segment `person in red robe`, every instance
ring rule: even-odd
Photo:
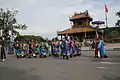
[[[96,38],[95,47],[95,58],[99,58],[98,55],[98,44],[100,39],[98,38]]]

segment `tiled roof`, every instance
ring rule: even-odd
[[[91,20],[92,22],[92,19],[89,14],[87,10],[84,12],[76,13],[76,11],[72,17],[70,17],[70,21],[78,19],[87,18]]]
[[[72,20],[83,18],[91,18],[88,16],[83,15],[85,14],[80,15],[82,14],[78,14],[73,16],[69,19]]]
[[[96,30],[93,28],[72,28],[62,31],[58,32],[58,35],[70,34],[77,33],[88,32],[92,32]]]

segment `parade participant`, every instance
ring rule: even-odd
[[[95,47],[95,58],[99,58],[98,55],[98,48],[99,38],[96,38]]]
[[[34,52],[37,56],[39,53],[39,45],[36,45],[34,48]]]
[[[73,38],[71,37],[70,36],[69,45],[70,56],[72,59],[73,55]]]
[[[46,50],[45,43],[43,41],[40,45],[40,57],[45,57],[43,58],[47,57],[46,54]]]
[[[54,48],[54,56],[59,57],[60,51],[59,47],[60,48],[59,40],[57,38],[55,39]]]
[[[22,44],[21,48],[22,46],[21,51],[21,57],[24,58],[25,52],[25,46],[23,42]]]
[[[15,46],[16,54],[17,58],[20,58],[21,54],[21,49],[19,40],[18,42],[17,40]]]
[[[54,37],[50,43],[51,47],[51,54],[54,55]]]
[[[67,38],[66,36],[65,41],[65,45],[66,49],[65,47],[65,53],[66,59],[69,59],[70,51],[70,43],[68,39]]]
[[[44,42],[44,46],[43,44],[44,48],[44,51],[46,56],[49,56],[49,46],[47,42]]]
[[[31,58],[31,54],[32,55],[34,51],[33,40],[31,40],[29,46],[29,58]]]
[[[48,48],[49,56],[53,55],[52,54],[52,50],[51,41],[49,41],[48,44]]]
[[[66,52],[65,50],[66,50],[65,44],[66,44],[65,40],[61,40],[60,46],[61,50],[61,57],[62,55],[64,60]]]
[[[1,38],[1,44],[2,42],[1,49],[1,60],[4,61],[6,60],[6,55],[4,47],[4,39]]]
[[[35,59],[36,58],[36,54],[34,49],[36,49],[36,41],[32,40],[32,55]]]
[[[77,41],[75,41],[75,50],[76,56],[79,55],[79,48],[78,50],[79,46],[79,45]]]
[[[21,53],[23,58],[27,55],[28,47],[26,43],[24,42],[22,46],[22,53]]]
[[[14,54],[14,49],[12,44],[11,43],[8,49],[8,54]]]
[[[38,51],[39,48],[38,43],[36,40],[33,45],[34,45],[34,53],[36,56],[39,52]]]
[[[40,57],[44,56],[45,58],[44,50],[43,52],[42,45],[43,45],[42,42],[39,44],[39,55],[40,53],[39,57]]]
[[[47,52],[48,56],[51,56],[51,46],[49,42],[46,43],[47,48]]]
[[[75,40],[72,40],[72,44],[70,45],[72,45],[71,56],[72,58],[75,54]]]
[[[108,57],[106,53],[106,51],[104,47],[103,38],[101,35],[98,45],[98,50],[100,51],[100,55],[102,59],[103,57],[106,58]]]

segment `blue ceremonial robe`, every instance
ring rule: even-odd
[[[103,41],[101,39],[98,44],[98,48],[100,52],[101,57],[102,56],[106,55],[106,49],[104,48]]]

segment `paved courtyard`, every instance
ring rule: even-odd
[[[21,59],[16,59],[16,57],[14,56],[8,55],[8,57],[7,61],[3,62],[0,62],[0,80],[120,80],[120,51],[107,51],[109,58],[103,59],[97,59],[93,58],[93,52],[91,51],[82,51],[82,54],[84,55],[76,57],[69,60],[64,60],[60,58],[49,57],[44,59],[44,58],[29,59],[25,58]]]

